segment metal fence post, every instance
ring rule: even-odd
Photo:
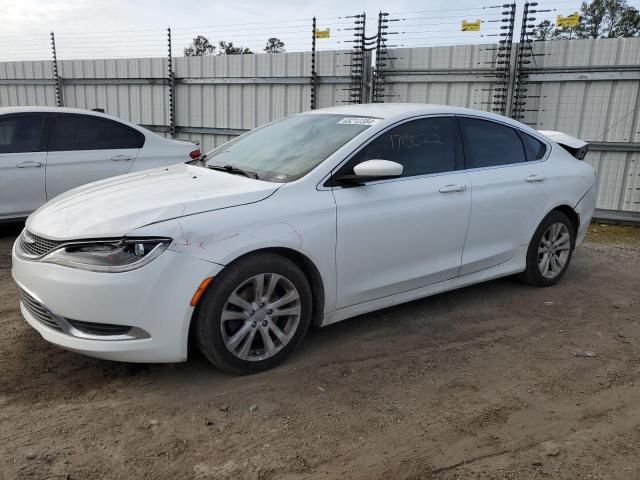
[[[312,40],[311,63],[311,86],[310,101],[311,99],[310,109],[313,110],[317,108],[317,84],[316,61],[316,33],[317,27],[316,18],[314,15],[312,22]]]
[[[176,134],[175,113],[176,102],[175,97],[175,75],[173,69],[172,52],[172,48],[171,27],[167,28],[168,36],[168,57],[167,61],[168,69],[169,91],[168,95],[169,105],[169,131],[172,138],[174,138]]]
[[[389,57],[387,42],[387,35],[396,34],[399,32],[388,32],[389,25],[387,23],[399,21],[399,19],[389,19],[389,13],[380,11],[378,17],[378,25],[375,52],[375,66],[373,74],[372,89],[372,103],[379,103],[384,102],[384,98],[394,96],[385,94],[385,74],[389,71],[387,63],[393,61],[395,57]]]
[[[55,95],[56,103],[57,107],[61,107],[64,105],[62,93],[62,88],[61,79],[59,75],[59,70],[58,66],[57,57],[55,38],[53,30],[50,34],[53,60],[52,66],[55,83]]]
[[[351,82],[350,87],[344,90],[349,91],[349,99],[344,103],[362,104],[365,91],[365,74],[366,52],[365,47],[366,41],[365,37],[366,19],[366,14],[364,13],[344,18],[354,18],[354,27],[346,30],[354,30],[354,39],[345,41],[353,44],[351,55],[351,63],[345,66],[351,67]]]
[[[508,10],[503,10],[501,22],[507,24],[500,27],[507,31],[503,33],[504,37],[500,39],[496,57],[497,75],[499,79],[497,87],[494,89],[492,111],[505,116],[508,107],[509,91],[511,80],[511,73],[513,42],[513,37],[515,20],[516,4],[512,3],[502,7],[508,7]]]

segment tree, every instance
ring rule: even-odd
[[[267,40],[265,48],[263,50],[267,53],[284,53],[285,51],[284,45],[285,46],[284,42],[279,39],[280,38],[272,37]]]
[[[250,54],[254,53],[248,48],[244,47],[235,47],[232,42],[219,41],[219,48],[218,55],[229,55],[246,54]]]
[[[537,25],[533,34],[535,40],[585,38],[602,38],[635,37],[640,36],[640,12],[635,8],[629,5],[626,0],[593,0],[589,3],[583,2],[580,9],[580,22],[576,27],[552,29],[550,22],[545,21]]]
[[[552,23],[548,20],[543,20],[540,24],[536,25],[535,29],[534,29],[532,34],[534,40],[539,41],[552,40],[554,32],[554,27]]]
[[[214,55],[216,49],[215,45],[212,45],[208,39],[201,35],[199,35],[193,38],[192,44],[188,47],[184,49],[184,56],[199,56]]]

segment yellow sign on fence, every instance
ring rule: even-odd
[[[462,20],[461,27],[461,31],[480,31],[481,21],[482,20],[478,19],[474,21],[470,21]]]
[[[330,28],[328,28],[323,30],[317,29],[315,31],[315,38],[319,39],[326,38],[330,38]]]
[[[569,28],[578,26],[580,22],[580,16],[577,12],[567,16],[558,15],[556,21],[556,26],[559,28]]]

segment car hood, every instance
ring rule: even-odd
[[[275,192],[282,184],[262,181],[186,164],[179,164],[165,167],[114,177],[85,185],[69,191],[53,199],[40,208],[28,218],[26,226],[29,231],[53,240],[110,237],[122,236],[137,228],[153,223],[212,210],[222,209],[263,200]]]

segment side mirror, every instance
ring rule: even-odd
[[[403,172],[403,167],[401,164],[391,161],[380,159],[371,159],[358,164],[354,167],[354,175],[342,175],[337,178],[338,182],[353,183],[358,184],[367,181],[387,179],[401,176]]]

